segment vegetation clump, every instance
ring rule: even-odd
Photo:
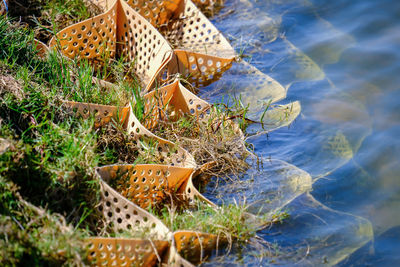
[[[164,223],[173,231],[184,230],[193,230],[218,235],[223,239],[233,241],[231,240],[236,240],[240,242],[246,242],[250,239],[255,236],[257,229],[254,224],[246,223],[246,206],[239,204],[231,204],[219,206],[218,208],[213,207],[203,202],[197,201],[196,202],[191,209],[187,209],[182,212],[177,212],[176,208],[165,208],[162,212],[162,218]]]
[[[201,120],[192,116],[183,116],[177,120],[159,120],[157,127],[152,131],[156,134],[179,145],[192,154],[196,161],[197,165],[211,164],[204,168],[205,177],[225,178],[228,176],[240,175],[249,167],[245,160],[250,153],[244,141],[243,134],[236,121],[236,117],[230,114],[232,112],[214,105],[205,117],[207,119]],[[235,110],[233,113],[240,114],[240,110]]]

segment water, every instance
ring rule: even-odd
[[[227,0],[224,8],[211,20],[231,41],[238,53],[243,53],[252,64],[275,79],[287,88],[287,97],[278,103],[285,104],[297,101],[301,104],[301,113],[290,127],[283,127],[267,134],[257,135],[247,140],[255,146],[255,152],[264,158],[264,164],[260,170],[253,169],[242,178],[243,183],[235,187],[223,184],[218,191],[210,191],[206,196],[218,203],[239,201],[246,197],[247,203],[253,203],[249,210],[270,213],[282,208],[291,215],[284,223],[259,232],[260,239],[256,243],[236,247],[226,256],[214,256],[205,266],[250,265],[321,265],[362,266],[367,265],[392,266],[400,263],[400,159],[398,155],[400,148],[400,2],[379,0],[326,1],[286,0]],[[243,84],[237,85],[229,84],[229,77],[236,76],[240,79],[240,73],[233,70],[224,75],[221,81],[204,89],[200,96],[211,101],[216,101],[221,98],[221,93],[238,93],[251,85],[251,79],[243,79]],[[248,130],[252,133],[264,130],[258,125],[254,125]],[[265,97],[260,93],[256,98],[261,99]],[[259,114],[259,110],[253,110],[255,115]]]

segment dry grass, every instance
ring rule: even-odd
[[[207,119],[200,121],[193,117],[185,116],[176,121],[166,120],[159,121],[155,129],[151,130],[157,135],[171,141],[182,147],[192,154],[196,162],[200,167],[207,163],[209,168],[205,168],[203,173],[208,177],[213,176],[221,178],[238,174],[246,170],[248,166],[245,160],[250,153],[247,149],[245,142],[243,140],[243,134],[234,120],[230,119],[227,114],[219,112],[216,108],[212,108]]]
[[[21,83],[17,80],[15,78],[4,66],[0,66],[0,97],[2,98],[7,94],[11,95],[16,98],[15,99],[20,101],[23,99],[24,95],[23,87]]]
[[[147,138],[143,137],[136,139],[127,134],[127,133],[119,123],[112,122],[98,129],[97,152],[105,157],[101,164],[138,164],[142,163],[153,164],[165,164],[164,159],[156,152],[157,143]]]

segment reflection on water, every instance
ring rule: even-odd
[[[260,238],[246,245],[235,246],[227,256],[214,256],[208,265],[291,265],[295,263],[302,265],[400,265],[398,253],[400,246],[400,157],[400,101],[400,5],[397,1],[375,0],[368,1],[360,0],[317,1],[297,0],[226,0],[226,6],[212,19],[215,24],[231,41],[239,54],[243,54],[244,59],[275,79],[284,87],[277,93],[269,87],[255,89],[252,79],[247,77],[238,65],[227,72],[220,81],[204,89],[201,96],[214,101],[221,99],[221,93],[243,94],[243,101],[250,104],[253,118],[259,117],[269,99],[278,100],[288,96],[278,104],[296,105],[297,109],[286,122],[276,119],[282,114],[279,109],[269,111],[264,118],[270,128],[254,124],[248,129],[251,134],[279,129],[269,133],[268,137],[264,134],[256,134],[247,140],[254,145],[255,152],[264,158],[261,169],[253,168],[234,186],[222,185],[218,191],[212,191],[207,196],[217,202],[233,202],[233,198],[240,200],[246,198],[252,209],[270,214],[281,208],[292,215],[287,221],[259,233]],[[300,111],[301,104],[301,113],[289,128],[285,126],[295,118]]]

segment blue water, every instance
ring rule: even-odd
[[[393,266],[400,265],[400,104],[400,1],[364,0],[313,1],[291,0],[227,0],[223,9],[211,20],[229,39],[238,52],[244,51],[247,61],[288,88],[287,97],[279,103],[301,102],[302,112],[291,125],[269,133],[250,138],[256,153],[264,158],[264,163],[260,171],[254,168],[241,178],[243,182],[240,188],[232,188],[227,185],[220,190],[208,192],[207,197],[218,203],[240,201],[246,197],[246,203],[251,204],[250,210],[265,213],[281,209],[289,213],[291,217],[283,223],[259,232],[257,242],[235,247],[226,255],[214,256],[206,265],[214,266],[243,265],[255,266],[264,265],[288,265]],[[215,102],[221,96],[212,93],[218,86],[218,81],[202,91],[201,96]],[[260,125],[252,125],[250,131],[259,131]],[[288,182],[287,177],[293,177],[293,172],[297,178]]]

